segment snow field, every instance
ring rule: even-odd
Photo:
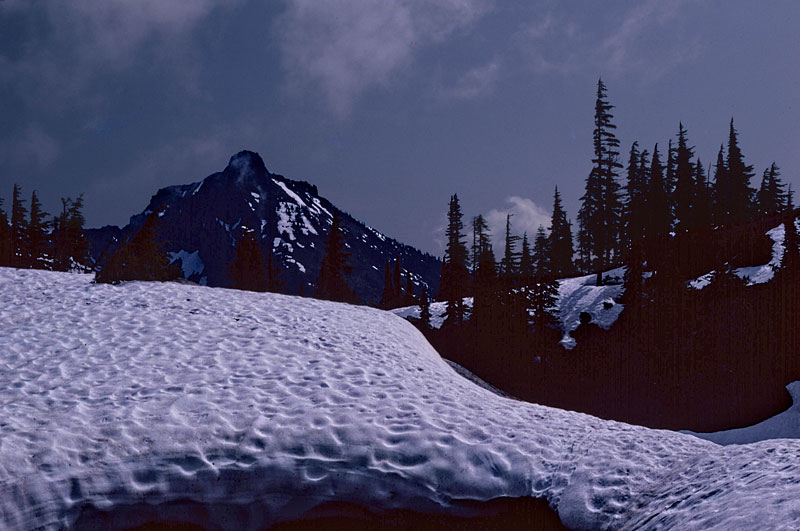
[[[185,499],[207,505],[204,524],[223,529],[255,528],[299,516],[308,509],[326,501],[350,501],[378,509],[405,508],[436,512],[454,512],[453,499],[486,500],[501,496],[546,498],[568,527],[580,529],[629,528],[724,529],[753,528],[793,529],[800,525],[800,441],[780,440],[727,448],[683,434],[643,428],[503,398],[457,375],[410,324],[389,312],[294,297],[166,283],[91,284],[91,276],[0,268],[0,527],[17,529],[70,527],[84,506],[110,511],[145,501],[153,507]]]

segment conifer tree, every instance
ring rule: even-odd
[[[46,268],[48,258],[47,253],[48,237],[47,232],[48,224],[45,220],[47,213],[43,211],[42,207],[35,190],[31,198],[29,216],[25,238],[26,242],[26,267],[37,269],[42,269]]]
[[[526,307],[526,313],[531,315],[534,331],[539,332],[543,331],[546,326],[552,326],[555,321],[554,314],[556,310],[558,299],[558,283],[553,273],[549,259],[548,242],[544,229],[540,226],[537,231],[534,246],[534,263],[535,269],[532,281],[527,287],[528,300]]]
[[[422,284],[422,290],[421,295],[419,301],[420,313],[420,317],[421,323],[424,328],[430,328],[431,324],[431,319],[430,302],[425,284]]]
[[[492,247],[489,229],[483,217],[479,215],[473,221],[473,245],[472,249],[473,263],[473,310],[471,322],[476,329],[483,331],[494,318],[493,312],[497,301],[497,283],[495,258]]]
[[[535,269],[534,266],[534,259],[527,236],[527,232],[523,232],[523,236],[520,254],[519,272],[521,279],[529,279],[533,277]]]
[[[724,148],[721,144],[716,161],[715,168],[714,181],[712,190],[713,206],[713,221],[715,225],[721,225],[728,222],[729,214],[727,210],[727,198],[729,195],[729,184],[728,171],[725,163],[724,154]]]
[[[171,264],[168,255],[162,251],[163,244],[158,241],[157,229],[160,219],[158,215],[162,210],[158,210],[149,214],[139,230],[128,238],[112,256],[104,268],[97,272],[95,276],[95,282],[102,283],[117,284],[124,281],[140,280],[145,281],[167,281],[176,279],[180,277],[180,270],[175,264]]]
[[[12,265],[12,250],[13,248],[11,234],[11,228],[9,224],[6,212],[2,210],[3,199],[0,197],[0,267],[8,267]]]
[[[789,183],[786,198],[786,211],[790,212],[794,210],[794,203],[793,196],[794,198],[794,193],[792,189],[791,183]]]
[[[53,269],[57,271],[67,271],[69,268],[69,253],[67,233],[66,229],[69,204],[68,198],[61,198],[62,206],[62,211],[58,216],[54,216],[52,223],[53,255]]]
[[[267,291],[269,282],[269,274],[264,253],[257,241],[254,231],[242,226],[242,232],[236,242],[233,261],[229,265],[228,275],[231,281],[231,288],[248,291],[263,292]]]
[[[573,259],[574,253],[573,239],[571,225],[567,218],[566,213],[562,206],[560,195],[557,186],[554,193],[554,201],[550,227],[549,228],[550,232],[548,246],[550,254],[549,258],[553,272],[558,277],[565,277],[574,274],[576,270]]]
[[[606,101],[606,86],[599,79],[596,99],[593,140],[594,150],[593,167],[587,180],[585,192],[581,199],[582,203],[578,218],[580,227],[579,234],[579,245],[580,255],[585,268],[595,268],[598,272],[598,282],[601,282],[600,271],[612,264],[618,257],[622,207],[619,185],[616,180],[617,169],[623,167],[618,161],[618,150],[619,142],[614,133],[615,126],[610,120],[614,117],[609,111],[615,107]]]
[[[89,243],[85,231],[85,219],[83,213],[83,209],[84,203],[83,194],[79,194],[74,200],[70,200],[70,204],[66,221],[66,235],[70,252],[70,258],[73,263],[79,265],[88,266],[91,262],[89,250]]]
[[[441,281],[441,296],[446,301],[444,325],[460,325],[465,321],[467,312],[463,299],[466,295],[468,287],[467,253],[466,246],[464,242],[462,214],[457,194],[453,194],[450,200],[448,216],[448,226],[446,230],[447,244],[443,261],[443,271]]]
[[[26,244],[27,222],[26,220],[27,210],[24,205],[24,201],[21,197],[21,189],[16,183],[13,188],[11,218],[11,229],[12,251],[13,255],[12,260],[13,267],[25,267],[27,253]]]
[[[694,216],[694,220],[697,227],[709,227],[712,223],[712,211],[713,207],[711,191],[707,175],[704,169],[702,162],[698,159],[695,167],[696,199]]]
[[[519,237],[511,233],[511,213],[508,213],[507,216],[505,234],[505,251],[500,266],[500,273],[505,280],[509,280],[516,276],[518,270],[519,254],[516,249],[516,244],[519,239]]]
[[[672,224],[674,227],[675,199],[674,193],[676,182],[676,150],[670,137],[668,142],[667,159],[664,181],[670,203],[671,226]]]
[[[722,217],[721,224],[738,224],[750,221],[754,213],[753,199],[754,191],[750,186],[750,181],[753,176],[753,167],[744,163],[744,157],[738,144],[737,131],[731,118],[729,134],[727,158],[725,162],[726,173],[724,175],[727,182],[723,182],[723,186],[719,187],[716,197]]]
[[[335,301],[355,303],[359,300],[348,284],[347,277],[353,269],[347,263],[350,253],[345,250],[344,239],[341,229],[341,219],[338,211],[334,211],[332,223],[328,236],[325,254],[321,265],[314,295],[317,298]]]
[[[691,161],[694,150],[687,145],[687,132],[684,128],[682,123],[679,123],[678,143],[675,154],[674,207],[674,213],[676,220],[676,231],[684,232],[696,226],[695,209],[697,186],[694,179],[695,175],[695,169]]]
[[[648,191],[647,166],[647,150],[639,154],[638,147],[638,142],[634,142],[631,147],[627,171],[627,175],[625,212],[624,219],[626,251],[629,253],[633,244],[644,239],[647,215],[647,197]]]
[[[669,196],[667,188],[667,184],[664,179],[664,170],[661,164],[658,148],[658,144],[655,144],[652,160],[650,167],[647,192],[647,216],[645,222],[645,232],[646,238],[651,239],[661,236],[670,232],[672,219],[670,209]]]
[[[775,214],[781,212],[785,209],[785,203],[786,193],[783,189],[785,185],[780,181],[780,170],[774,162],[764,171],[760,188],[757,197],[758,214],[763,216]]]
[[[390,309],[393,307],[395,300],[395,290],[392,278],[391,261],[387,261],[385,265],[384,280],[384,286],[380,301],[379,302],[379,307],[383,309]]]

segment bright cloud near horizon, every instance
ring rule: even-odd
[[[800,38],[796,29],[800,4],[791,0],[756,5],[742,0],[646,0],[634,3],[468,0],[284,0],[273,2],[250,0],[1,0],[0,7],[0,110],[5,121],[0,136],[0,197],[9,200],[13,183],[19,183],[26,195],[37,189],[46,209],[57,210],[60,197],[85,193],[87,222],[91,226],[127,223],[160,187],[196,181],[223,168],[232,154],[246,148],[260,153],[271,171],[312,183],[336,205],[391,236],[438,255],[444,250],[436,233],[451,194],[458,193],[467,220],[479,213],[504,222],[495,236],[504,231],[505,212],[512,210],[515,233],[536,233],[558,184],[569,217],[575,220],[591,158],[592,117],[597,78],[602,77],[608,88],[623,154],[634,140],[651,151],[655,142],[664,148],[682,121],[697,154],[708,167],[727,138],[727,123],[734,116],[747,162],[759,173],[774,160],[796,189],[800,175],[800,111],[793,93],[800,80]]]

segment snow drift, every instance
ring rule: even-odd
[[[673,528],[685,529],[796,528],[800,525],[800,441],[779,440],[726,448],[685,434],[638,427],[500,397],[459,376],[409,323],[389,312],[300,298],[166,283],[128,283],[120,286],[94,285],[89,276],[0,268],[0,527],[17,529],[70,527],[86,509],[110,515],[127,506],[148,506],[139,518],[162,517],[185,501],[204,505],[203,524],[222,529],[256,528],[298,516],[321,503],[345,500],[378,509],[409,508],[433,512],[458,511],[457,500],[487,500],[502,496],[545,498],[567,526],[578,529]],[[126,519],[126,527],[142,523]]]

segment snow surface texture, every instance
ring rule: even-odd
[[[444,362],[413,326],[388,312],[309,299],[167,283],[127,283],[119,286],[93,285],[89,275],[0,269],[0,529],[69,528],[83,506],[113,512],[145,501],[150,509],[126,514],[125,526],[136,526],[171,503],[189,499],[208,507],[202,524],[221,529],[257,528],[297,516],[319,503],[344,500],[372,507],[451,512],[460,509],[454,499],[486,500],[501,496],[546,498],[567,526],[578,529],[796,529],[800,524],[800,441],[781,440],[725,447],[681,433],[647,429],[500,397],[462,377]]]
[[[786,386],[793,400],[793,405],[787,410],[753,426],[710,433],[697,433],[688,431],[684,433],[689,433],[701,438],[723,445],[738,444],[747,444],[763,440],[785,438],[800,439],[800,381],[795,381]]]

